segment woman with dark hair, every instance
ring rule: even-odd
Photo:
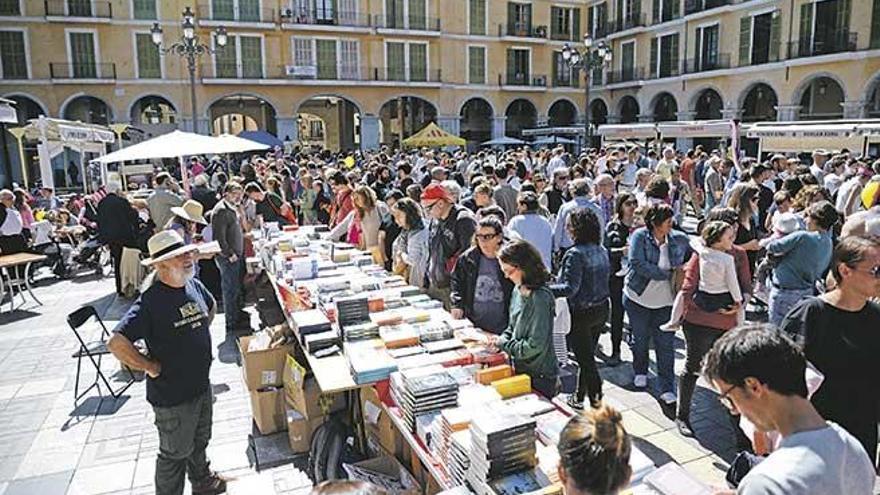
[[[454,318],[469,318],[476,327],[498,335],[505,330],[509,322],[509,311],[513,283],[508,280],[501,271],[497,258],[503,242],[503,225],[496,217],[488,216],[478,222],[473,246],[464,251],[455,264],[450,282],[451,286],[451,312]]]
[[[727,206],[737,211],[738,217],[736,236],[734,240],[735,245],[745,250],[748,256],[750,272],[754,272],[758,255],[761,248],[758,239],[758,205],[760,197],[760,191],[758,187],[750,183],[741,182],[735,185],[730,191]]]
[[[624,305],[631,323],[634,340],[633,351],[634,386],[639,389],[647,387],[649,341],[653,339],[658,366],[660,399],[668,405],[675,403],[674,362],[674,333],[661,331],[660,326],[669,320],[674,297],[679,288],[675,286],[680,278],[680,270],[690,252],[689,239],[685,234],[672,229],[674,212],[668,204],[660,203],[649,206],[645,214],[645,226],[634,232],[630,240],[628,256],[630,267],[626,277],[624,291]]]
[[[394,243],[400,235],[401,229],[394,217],[391,210],[396,203],[405,196],[400,190],[394,189],[389,189],[385,194],[384,199],[388,208],[382,215],[379,230],[379,244],[382,248],[385,261],[384,267],[388,271],[392,271],[393,267],[393,247]]]
[[[394,272],[405,276],[409,284],[421,288],[425,288],[425,271],[428,254],[428,230],[424,224],[421,207],[410,198],[403,198],[394,202],[391,212],[395,222],[401,229],[400,233],[395,240],[392,247],[392,267]]]
[[[629,485],[632,471],[629,461],[632,449],[631,440],[623,425],[621,413],[604,404],[602,407],[572,417],[561,432],[558,445],[559,461],[558,474],[566,495],[615,495]]]
[[[568,405],[574,409],[582,410],[585,397],[589,399],[591,407],[597,408],[602,398],[602,380],[595,365],[595,347],[609,314],[609,288],[610,264],[607,252],[600,243],[601,233],[600,220],[593,211],[583,208],[570,213],[567,220],[567,229],[575,244],[564,253],[556,283],[551,287],[556,297],[567,297],[571,321],[571,329],[567,339],[569,347],[574,353],[578,363],[579,371],[576,393],[568,397]]]
[[[627,258],[628,246],[628,239],[637,226],[637,219],[635,212],[638,205],[635,195],[628,192],[622,192],[616,198],[613,218],[606,228],[605,246],[608,251],[610,264],[609,288],[611,312],[611,330],[612,352],[606,363],[612,366],[620,365],[620,347],[623,336],[624,311],[623,304],[623,293],[625,269],[622,262]]]
[[[387,210],[386,205],[378,200],[373,189],[365,185],[359,185],[353,191],[352,196],[354,209],[331,230],[330,239],[339,239],[347,232],[347,241],[370,253],[377,264],[384,265],[384,253],[379,242],[379,231],[382,216]]]
[[[499,336],[490,337],[490,346],[506,352],[513,360],[516,371],[530,376],[533,389],[549,398],[555,397],[558,389],[558,366],[552,343],[552,336],[555,313],[555,299],[547,284],[550,277],[536,249],[525,241],[515,241],[502,248],[498,256],[502,272],[515,286],[511,296],[509,325],[506,330]]]

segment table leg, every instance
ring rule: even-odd
[[[6,294],[6,290],[4,281],[5,279],[5,269],[0,268],[0,311],[2,311],[2,301]],[[11,288],[10,290],[10,298],[12,298]],[[12,311],[11,307],[9,311]]]
[[[42,306],[42,303],[36,298],[31,289],[29,274],[32,263],[28,262],[25,266],[24,273],[24,281],[27,292],[29,293],[31,297],[38,305]]]

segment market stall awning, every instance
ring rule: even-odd
[[[574,140],[563,137],[553,135],[551,136],[544,136],[535,140],[530,144],[537,145],[542,145],[563,144],[569,145],[577,143]]]
[[[522,140],[506,136],[494,139],[481,143],[481,146],[507,146],[522,145],[527,143]]]
[[[600,125],[597,129],[597,134],[608,140],[650,139],[655,138],[657,134],[657,125],[653,123],[633,123],[631,124],[610,124]]]
[[[276,136],[266,131],[260,130],[255,131],[243,131],[237,134],[238,137],[266,145],[270,147],[284,147],[284,143]]]
[[[408,138],[403,140],[402,144],[406,147],[433,147],[456,146],[465,146],[466,140],[450,133],[442,129],[434,123],[431,122],[421,130]]]
[[[237,153],[241,153],[255,151],[267,150],[271,146],[259,142],[237,136],[226,134],[213,138],[218,142],[216,149],[212,154]]]
[[[721,138],[730,137],[734,124],[733,120],[709,120],[705,121],[683,121],[663,122],[656,124],[656,128],[663,138]]]
[[[38,140],[43,138],[43,131],[45,131],[45,138],[50,141],[69,142],[84,142],[113,143],[117,140],[115,133],[107,127],[95,124],[90,124],[77,121],[73,121],[43,117],[38,119],[31,119],[24,129],[24,138],[32,140]],[[40,128],[45,125],[45,129]]]
[[[847,138],[856,132],[857,125],[850,123],[829,123],[825,124],[793,124],[789,125],[783,124],[769,124],[765,125],[759,124],[754,124],[747,132],[747,137],[752,138]]]
[[[98,158],[98,162],[107,163],[164,158],[173,158],[185,156],[230,153],[267,149],[268,146],[233,136],[228,136],[219,138],[175,130],[175,131],[139,143]]]
[[[15,107],[15,101],[4,98],[0,98],[0,123],[11,124],[17,124],[18,120],[17,113]]]

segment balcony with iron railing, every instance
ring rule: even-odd
[[[705,56],[700,59],[688,59],[684,61],[683,73],[690,74],[711,71],[731,68],[731,57],[729,53],[723,54],[715,54],[715,56]]]
[[[401,17],[389,15],[375,14],[372,20],[372,26],[381,29],[391,29],[402,30],[439,32],[441,28],[441,23],[439,18],[424,16],[418,16],[412,15]]]
[[[203,4],[198,6],[197,11],[197,19],[202,21],[232,23],[234,22],[249,23],[273,23],[277,22],[276,10],[269,8],[261,8],[258,6],[236,9],[230,8],[219,9],[211,5]],[[232,6],[232,1],[227,4]]]
[[[280,70],[284,77],[294,80],[306,81],[310,80],[327,81],[366,81],[371,79],[366,74],[372,75],[372,70],[365,67],[351,67],[333,64],[331,65],[284,65],[279,66]],[[274,76],[270,73],[269,77]]]
[[[116,80],[116,72],[115,63],[100,63],[81,62],[77,63],[50,63],[50,75],[52,79],[85,79],[112,80]]]
[[[755,66],[770,63],[775,63],[784,60],[777,49],[777,53],[773,53],[767,45],[758,45],[753,47],[750,57],[747,63],[743,61],[739,62],[739,66]]]
[[[551,79],[551,83],[552,87],[565,88],[580,88],[580,79],[579,72],[570,74],[566,75],[557,75]]]
[[[508,71],[503,79],[501,74],[499,74],[499,85],[532,87],[547,87],[547,76],[543,75],[517,72],[513,71]]]
[[[608,71],[606,74],[607,84],[618,84],[643,80],[645,71],[643,67],[632,67],[614,71]]]
[[[113,18],[113,7],[112,2],[101,0],[44,0],[44,8],[46,17],[68,17],[85,18],[108,19]]]
[[[202,79],[261,79],[266,76],[263,71],[262,59],[250,62],[245,63],[217,61],[213,66],[213,71],[201,71]]]
[[[796,40],[788,44],[788,58],[792,59],[832,54],[857,50],[858,33],[846,31],[833,33],[834,34],[823,39],[803,40]]]
[[[298,11],[291,9],[287,9],[281,13],[281,23],[287,24],[326,26],[359,27],[371,27],[371,16],[368,14],[362,14],[354,12],[337,11],[327,12],[318,11],[314,9],[310,11]]]
[[[507,36],[524,38],[543,39],[547,39],[547,26],[534,26],[530,23],[512,22],[514,23],[500,24],[498,26],[498,37]]]
[[[572,32],[570,29],[562,29],[559,27],[555,28],[551,25],[550,35],[550,39],[557,41],[577,42],[581,41],[580,34]]]
[[[681,75],[681,68],[679,64],[661,62],[658,68],[652,67],[648,69],[646,79],[651,80],[677,76]]]
[[[684,15],[688,15],[732,4],[734,0],[684,0]]]
[[[638,15],[631,15],[618,19],[613,20],[608,22],[606,30],[608,35],[639,27],[643,27],[647,25],[647,16],[643,13]]]
[[[673,11],[670,9],[663,10],[656,10],[652,12],[652,25],[660,24],[681,18],[681,14],[680,11]]]
[[[435,69],[413,70],[412,66],[408,71],[403,67],[371,67],[368,72],[371,81],[401,82],[418,83],[443,83],[441,69]]]

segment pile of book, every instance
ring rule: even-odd
[[[453,433],[450,437],[449,451],[447,463],[450,475],[456,484],[463,485],[466,481],[468,471],[470,463],[470,455],[471,435],[469,430],[468,430]]]
[[[342,332],[345,340],[350,341],[377,338],[379,337],[379,327],[370,321],[357,323],[341,324]]]
[[[393,372],[397,371],[397,366],[396,362],[387,352],[384,348],[378,348],[370,341],[348,343],[345,344],[345,353],[348,358],[351,370],[355,383],[360,384],[374,383],[388,378]]]
[[[305,340],[305,336],[315,334],[331,331],[332,326],[330,321],[322,311],[313,308],[312,310],[298,311],[292,313],[291,316],[297,332],[301,339]]]
[[[489,482],[512,474],[530,470],[537,466],[535,423],[534,418],[519,415],[503,409],[496,409],[472,418],[470,426],[471,439],[470,464],[467,474],[467,480],[476,493],[482,495],[496,495]]]
[[[439,429],[435,443],[435,447],[434,451],[437,458],[441,459],[446,465],[450,465],[450,454],[451,438],[454,433],[463,431],[467,432],[470,423],[472,411],[471,408],[461,407],[445,409],[440,412]]]
[[[303,344],[307,352],[314,354],[335,347],[339,350],[341,350],[341,339],[335,328],[324,332],[303,335]]]
[[[357,324],[370,321],[369,312],[368,297],[361,295],[347,297],[335,298],[336,314],[337,320],[342,327],[348,325]]]
[[[459,386],[455,379],[444,369],[440,366],[428,366],[428,367],[405,370],[392,374],[390,383],[392,396],[400,407],[402,416],[410,431],[415,432],[416,417],[444,409],[456,406]]]

